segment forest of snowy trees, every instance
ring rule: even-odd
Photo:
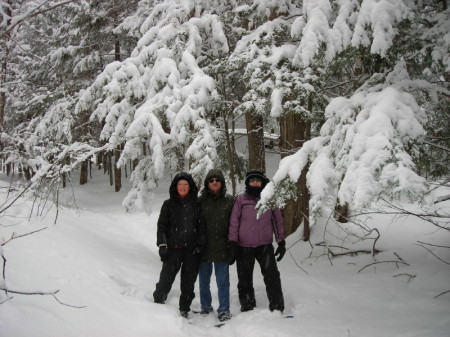
[[[282,158],[272,181],[263,192],[261,207],[283,206],[288,234],[304,223],[306,240],[309,226],[319,215],[331,210],[344,220],[380,200],[387,202],[406,197],[416,201],[428,201],[431,181],[448,178],[450,165],[449,89],[450,69],[450,7],[446,0],[26,0],[0,0],[0,153],[3,171],[23,177],[23,187],[42,195],[48,195],[66,186],[74,169],[80,171],[80,184],[90,183],[90,170],[100,168],[110,177],[110,184],[119,192],[123,179],[131,179],[132,187],[122,205],[128,210],[146,210],[153,190],[162,178],[181,170],[189,170],[199,183],[213,166],[224,170],[234,195],[246,169],[266,170],[265,155],[268,147]],[[246,126],[246,152],[236,147],[238,123]]]

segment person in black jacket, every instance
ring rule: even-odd
[[[229,275],[229,269],[230,257],[228,243],[229,221],[234,202],[234,198],[226,192],[225,178],[221,170],[215,169],[211,169],[208,173],[204,181],[204,188],[199,199],[202,207],[202,211],[207,225],[207,244],[203,260],[200,265],[199,274],[199,282],[201,313],[206,315],[213,310],[210,286],[211,275],[214,267],[218,291],[219,307],[217,308],[218,320],[223,321],[231,319],[229,291],[230,286]]]
[[[164,304],[177,274],[181,267],[180,284],[181,295],[179,301],[179,308],[181,316],[187,318],[191,303],[195,296],[194,289],[200,261],[206,242],[206,226],[197,197],[198,189],[191,175],[182,171],[175,176],[169,188],[170,198],[163,203],[157,225],[157,242],[160,258],[163,263],[159,281],[153,294],[154,302]]]

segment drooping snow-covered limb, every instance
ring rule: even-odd
[[[348,99],[342,97],[332,100],[326,109],[326,121],[320,130],[320,136],[305,143],[303,147],[295,154],[285,158],[281,161],[273,180],[262,193],[260,205],[262,210],[273,207],[282,207],[285,200],[292,196],[292,186],[297,180],[309,160],[311,164],[307,177],[307,184],[311,195],[310,206],[312,223],[319,213],[327,213],[338,205],[348,204],[351,211],[361,210],[380,198],[395,199],[403,195],[415,199],[421,199],[428,190],[426,181],[415,172],[415,166],[406,149],[424,133],[421,123],[422,111],[411,95],[388,86],[379,92],[360,92]]]

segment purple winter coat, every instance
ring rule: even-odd
[[[230,219],[229,233],[228,237],[229,241],[237,242],[241,247],[255,247],[273,243],[273,235],[275,235],[275,239],[277,243],[285,239],[283,218],[279,209],[264,212],[257,220],[256,211],[256,205],[259,199],[245,193],[238,196],[234,204]]]

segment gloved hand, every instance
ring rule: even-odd
[[[205,247],[201,246],[197,245],[198,246],[195,246],[192,252],[193,255],[197,255],[198,256],[202,255],[204,248]]]
[[[278,247],[275,252],[275,257],[279,256],[278,257],[276,260],[279,261],[277,262],[282,261],[281,260],[285,254],[286,253],[285,240],[283,240],[278,243]]]
[[[235,263],[238,253],[238,243],[234,241],[230,241],[229,244],[229,252],[230,256],[229,265],[233,265]]]
[[[162,262],[163,262],[167,261],[169,256],[169,252],[167,246],[168,245],[160,245],[159,248],[159,255]]]

